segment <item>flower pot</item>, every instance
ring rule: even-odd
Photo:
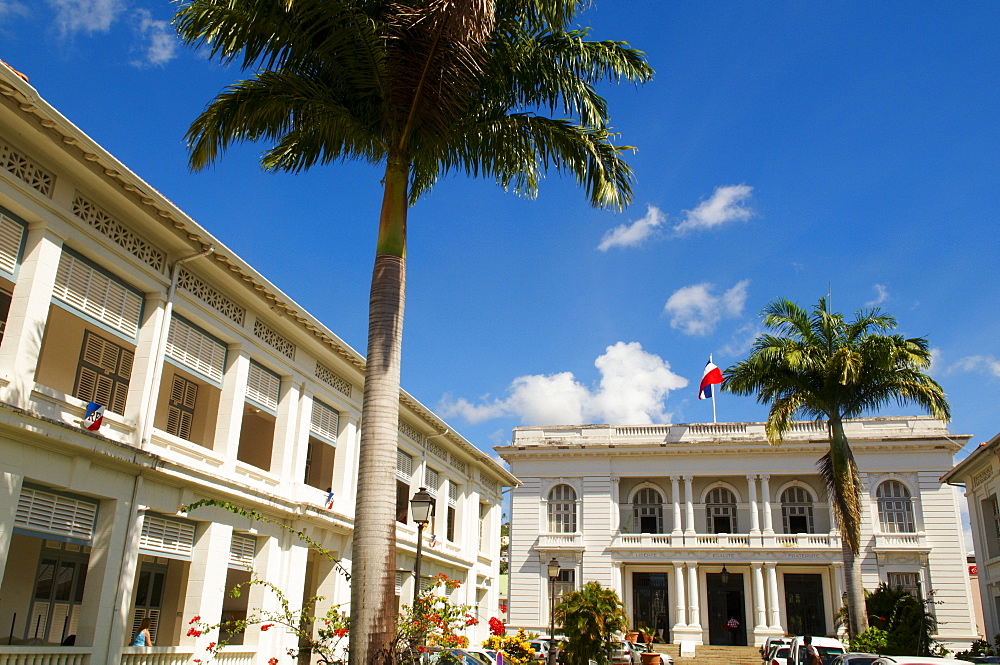
[[[639,635],[638,631],[634,631],[626,633],[626,640],[633,643],[638,642]]]
[[[642,665],[657,665],[661,662],[661,658],[659,653],[655,652],[643,652],[640,653]]]

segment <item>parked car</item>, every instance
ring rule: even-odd
[[[873,665],[871,664],[881,656],[875,654],[854,652],[849,652],[836,657],[830,665]]]
[[[907,656],[882,656],[874,661],[873,665],[967,665],[970,661],[947,658],[933,657]]]
[[[774,644],[771,648],[768,658],[765,661],[765,665],[787,665],[790,652],[790,647],[786,644]]]
[[[790,642],[790,638],[782,637],[768,637],[760,649],[761,657],[765,662],[769,660],[774,647],[777,645],[788,645]]]
[[[422,654],[421,661],[427,665],[485,665],[477,654],[472,654],[463,649],[456,648],[426,647],[426,649]]]
[[[511,665],[510,661],[500,652],[495,650],[479,648],[466,648],[465,651],[478,658],[486,665]]]
[[[812,645],[818,653],[824,665],[831,665],[832,660],[837,656],[845,653],[847,651],[838,639],[823,637],[812,637]],[[805,648],[804,639],[801,635],[793,638],[790,644],[790,651],[787,663],[789,665],[805,665]]]
[[[630,642],[626,641],[619,641],[614,643],[610,651],[609,657],[611,665],[639,665],[641,659],[638,654],[633,649]]]
[[[977,656],[969,659],[973,663],[996,664],[1000,664],[1000,656]]]
[[[551,639],[549,636],[541,636],[534,639],[529,643],[530,647],[534,654],[532,660],[536,662],[547,662],[547,658]],[[555,640],[557,644],[557,661],[559,656],[558,650],[561,650],[561,644],[566,641],[565,636],[556,635]]]

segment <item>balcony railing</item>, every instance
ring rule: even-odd
[[[624,548],[658,549],[669,548],[702,549],[757,548],[773,549],[784,548],[815,549],[841,549],[841,537],[837,534],[786,534],[764,535],[734,534],[644,534],[619,534],[615,538],[611,547]]]
[[[583,548],[582,534],[540,534],[539,539],[539,548],[546,549],[553,549],[564,548],[568,549],[575,548]]]
[[[188,647],[125,647],[122,654],[121,665],[188,665],[196,655],[196,647]],[[252,665],[256,652],[255,647],[227,647],[212,657],[212,662],[221,665]]]
[[[33,646],[12,646],[2,645],[0,649],[0,665],[90,665],[92,662],[91,658],[93,649],[89,647]]]
[[[875,545],[876,549],[912,550],[918,550],[929,549],[924,533],[899,533],[895,534],[875,534]]]

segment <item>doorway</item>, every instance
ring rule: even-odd
[[[786,574],[784,576],[785,597],[788,633],[794,635],[823,635],[827,633],[825,617],[822,578],[819,574]]]
[[[669,643],[670,639],[668,615],[668,573],[646,572],[633,572],[632,577],[633,598],[632,611],[633,629],[654,629],[658,639],[665,643]]]
[[[745,595],[743,575],[739,573],[710,573],[706,574],[706,582],[708,601],[709,645],[726,645],[747,646],[747,637],[745,611]]]

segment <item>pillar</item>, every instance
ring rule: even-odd
[[[679,484],[680,476],[670,475],[671,485],[671,493],[673,508],[673,524],[672,535],[678,537],[682,535],[682,516],[680,500],[680,489]]]
[[[698,579],[698,566],[694,563],[687,563],[688,575],[688,606],[689,610],[688,615],[688,625],[694,627],[701,629],[700,618]]]
[[[279,401],[276,419],[270,466],[270,472],[287,483],[300,484],[303,479],[310,427],[311,403],[304,405],[301,396],[305,385],[301,376],[281,376]]]
[[[693,498],[692,476],[687,475],[683,476],[685,486],[686,518],[685,535],[695,535]]]
[[[214,452],[224,459],[224,470],[230,477],[235,473],[246,395],[246,390],[250,364],[250,357],[240,344],[230,344],[227,353],[227,364],[223,380],[213,446]]]
[[[750,511],[751,523],[750,535],[760,535],[759,510],[757,500],[757,474],[749,474],[746,476],[748,484],[748,494]]]
[[[6,564],[9,558],[11,541],[13,533],[15,516],[22,486],[23,476],[3,469],[0,473],[0,580],[3,579]]]
[[[20,264],[0,350],[0,376],[6,377],[10,382],[2,394],[3,400],[21,408],[28,406],[45,330],[55,281],[62,250],[63,240],[40,224],[31,224],[27,230],[23,258]]]
[[[226,588],[229,560],[232,538],[232,526],[210,521],[206,526],[198,525],[205,530],[197,539],[188,572],[186,589],[182,592],[180,625],[182,629],[178,644],[184,646],[197,644],[198,638],[187,635],[185,627],[194,616],[201,616],[213,624],[221,616],[224,599],[230,590]],[[213,641],[217,639],[218,634],[216,629],[210,636]]]
[[[761,631],[767,629],[767,622],[765,604],[765,600],[764,581],[761,563],[751,562],[753,580],[754,598],[755,622],[754,631]]]
[[[124,417],[137,423],[136,438],[140,446],[145,446],[149,441],[139,440],[144,432],[151,437],[152,431],[152,422],[147,423],[147,415],[150,421],[155,419],[162,367],[158,367],[158,348],[163,324],[164,326],[165,294],[158,292],[145,295],[143,313],[138,334]]]
[[[765,566],[767,577],[767,604],[770,615],[769,620],[769,628],[774,629],[780,629],[780,613],[778,603],[778,593],[776,569],[776,562],[767,562]]]
[[[764,535],[772,536],[774,533],[772,522],[771,495],[769,484],[769,475],[761,473],[760,477],[762,498],[763,502],[763,531]]]
[[[356,495],[356,484],[357,454],[359,443],[359,419],[352,413],[340,412],[339,416],[336,452],[334,468],[332,489],[334,493],[334,502],[332,510],[338,513],[346,515],[353,515]]]
[[[615,475],[610,477],[611,485],[611,517],[610,521],[611,525],[611,532],[615,534],[620,532],[621,522],[620,487],[620,477]]]
[[[679,562],[674,562],[676,609],[674,631],[687,625],[687,609],[685,599],[685,589],[684,564]]]

